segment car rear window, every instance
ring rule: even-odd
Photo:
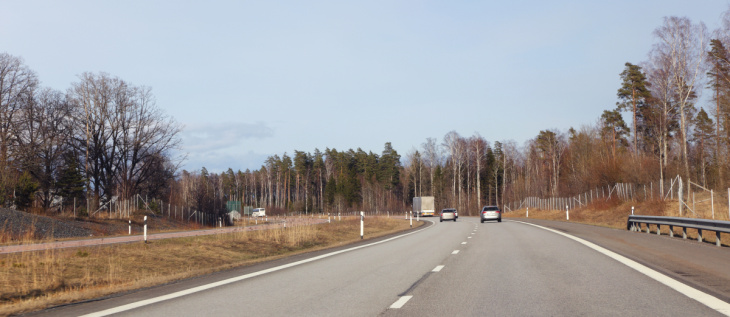
[[[494,206],[490,206],[488,207],[484,207],[483,211],[498,211],[499,209],[498,207]]]

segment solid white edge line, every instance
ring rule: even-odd
[[[439,265],[435,267],[432,271],[433,272],[440,272],[444,267],[444,265]]]
[[[590,242],[574,236],[552,229],[534,224],[518,221],[513,221],[515,222],[529,225],[543,229],[566,237],[580,243],[613,259],[673,289],[684,295],[701,303],[710,308],[715,310],[724,315],[730,316],[730,304],[723,301],[711,295],[691,287],[672,278],[630,259]]]
[[[97,317],[106,316],[130,310],[152,304],[175,298],[184,296],[206,290],[240,281],[254,277],[296,266],[347,252],[380,244],[411,235],[434,227],[432,226],[401,235],[376,242],[351,248],[333,252],[271,268],[239,276],[177,292],[140,301],[92,313],[80,316],[83,317]]]
[[[459,250],[455,250],[450,254],[454,255],[452,254],[457,254],[461,251]]]
[[[398,309],[403,307],[413,296],[412,295],[408,295],[406,296],[402,296],[395,302],[389,307],[392,309]]]

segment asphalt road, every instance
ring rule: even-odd
[[[723,282],[727,274],[718,271],[729,263],[730,253],[727,249],[653,235],[567,223],[530,221],[558,229],[554,232],[525,223],[511,221],[479,223],[478,218],[461,217],[457,222],[437,223],[404,236],[365,242],[350,247],[304,255],[90,302],[47,310],[33,315],[73,316],[89,314],[103,315],[154,316],[395,316],[511,316],[642,315],[701,316],[721,315],[716,310],[620,262],[560,233],[569,233],[623,255],[725,303],[729,294]],[[690,252],[691,260],[673,256],[677,252]],[[725,263],[702,263],[721,260]]]

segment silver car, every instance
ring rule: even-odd
[[[443,209],[440,214],[440,222],[442,222],[445,220],[453,220],[455,223],[457,219],[457,213],[456,209],[450,208],[446,208],[448,209]]]
[[[481,223],[484,223],[484,221],[495,220],[498,222],[501,222],[501,211],[498,206],[484,206],[481,211],[480,214],[480,219]]]

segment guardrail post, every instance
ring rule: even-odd
[[[698,229],[698,239],[697,237],[698,242],[702,242],[703,238],[702,237],[702,229]]]
[[[670,237],[674,237],[673,230],[673,226],[671,225],[669,225],[669,233]]]
[[[686,227],[682,227],[683,235],[683,239],[687,239],[687,232],[686,234],[687,229]]]
[[[646,225],[646,233],[651,233],[650,230],[650,225],[648,222]]]
[[[721,245],[721,233],[720,231],[716,231],[716,246],[720,247]]]
[[[658,224],[656,225],[657,229],[657,235],[660,235],[660,225]]]

